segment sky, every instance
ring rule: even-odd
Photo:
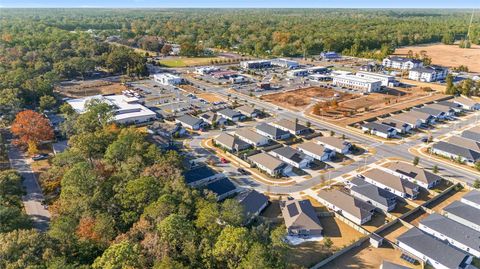
[[[446,0],[352,0],[298,0],[294,1],[290,0],[195,0],[72,0],[0,0],[0,7],[6,8],[11,7],[18,7],[22,8],[35,7],[67,7],[116,8],[144,8],[148,7],[163,8],[232,8],[334,8],[480,8],[480,0],[464,0],[460,1]]]

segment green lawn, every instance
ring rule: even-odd
[[[224,58],[214,57],[196,57],[194,58],[175,58],[162,60],[161,59],[160,64],[166,67],[172,67],[170,68],[179,67],[193,66],[204,65],[210,65],[212,60],[225,60]]]

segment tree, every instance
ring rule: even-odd
[[[439,171],[439,169],[437,165],[434,165],[433,169],[432,170],[433,173],[437,174]]]
[[[22,146],[35,145],[35,146],[44,141],[52,140],[54,136],[53,130],[49,122],[45,117],[38,113],[31,110],[24,110],[26,111],[19,112],[16,117],[14,122],[11,127],[12,133],[18,137],[15,141],[16,144]]]
[[[39,106],[41,111],[49,110],[53,108],[54,107],[56,103],[56,99],[53,96],[49,95],[45,95],[40,97]]]
[[[475,164],[475,168],[480,171],[480,161],[477,161]]]
[[[13,116],[20,111],[20,110],[23,105],[23,101],[20,96],[20,90],[16,89],[7,89],[9,88],[1,90],[0,99],[0,115],[7,115],[9,119],[9,120],[13,119]]]
[[[93,269],[120,269],[139,268],[143,268],[143,264],[139,246],[127,241],[111,245],[102,255],[96,259],[92,266]]]
[[[415,156],[412,163],[413,163],[413,165],[417,166],[419,164],[420,158],[417,156]]]
[[[456,88],[453,81],[454,79],[452,74],[448,74],[446,78],[446,94],[452,95],[456,94]]]
[[[330,248],[333,246],[333,242],[330,238],[326,237],[324,239],[323,245],[327,248],[329,249]]]
[[[252,241],[250,237],[246,228],[242,227],[237,228],[235,227],[228,226],[223,229],[216,242],[213,250],[213,254],[216,260],[225,265],[226,268],[236,268],[241,261],[247,254],[251,245]]]
[[[473,184],[473,186],[475,189],[479,189],[480,187],[480,180],[478,179],[476,179]]]

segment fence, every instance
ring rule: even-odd
[[[369,239],[369,236],[364,236],[349,246],[344,248],[341,250],[336,252],[332,255],[328,257],[320,262],[311,267],[310,269],[316,269],[320,268],[324,266],[335,259],[344,254],[357,247],[359,247],[365,242]]]
[[[335,213],[335,217],[336,217],[354,229],[361,233],[365,235],[369,235],[370,233],[370,232],[348,219],[336,212]]]

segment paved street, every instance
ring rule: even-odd
[[[41,203],[44,199],[41,189],[30,166],[20,150],[14,146],[10,146],[8,154],[9,158],[12,168],[18,171],[23,178],[23,184],[27,193],[26,195],[22,197],[22,198],[26,213],[33,219],[34,223],[34,227],[42,231],[46,231],[48,228],[51,215],[44,207]]]

